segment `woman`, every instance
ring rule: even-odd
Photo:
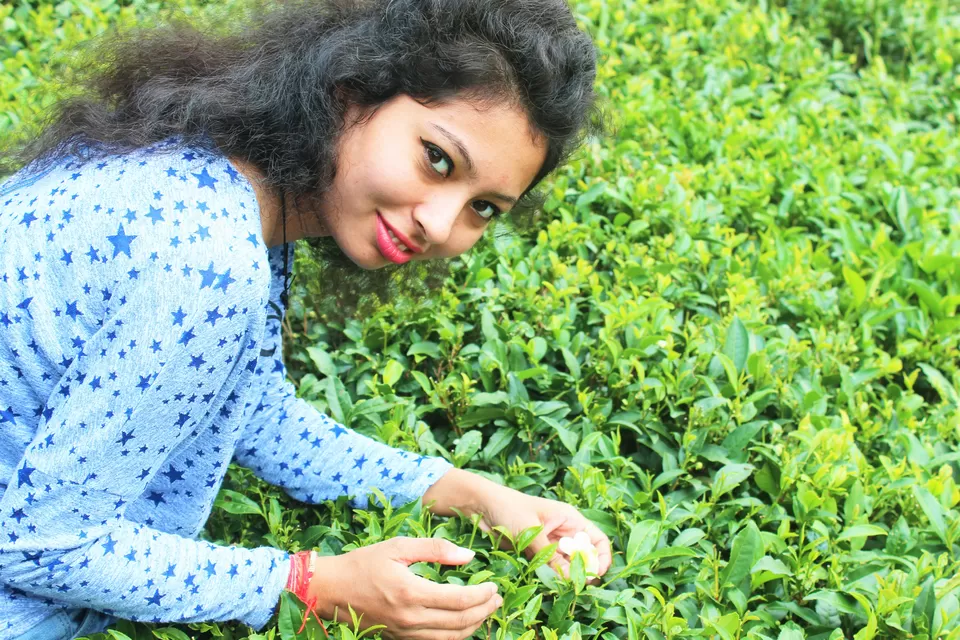
[[[239,620],[259,630],[273,614],[284,587],[312,604],[323,617],[351,606],[392,638],[467,638],[500,603],[494,585],[437,585],[411,574],[406,566],[420,560],[462,565],[472,554],[444,541],[396,539],[333,557],[218,546],[197,540],[231,459],[310,504],[348,494],[362,508],[372,487],[398,505],[419,498],[438,515],[481,513],[483,527],[545,527],[528,552],[584,530],[600,551],[600,574],[610,566],[609,541],[570,505],[524,495],[434,458],[398,451],[358,435],[296,398],[282,363],[280,327],[293,241],[329,242],[357,270],[375,270],[459,255],[475,244],[493,218],[516,215],[531,201],[532,188],[568,154],[589,122],[595,65],[593,47],[561,0],[388,0],[381,2],[333,1],[261,6],[254,24],[238,34],[211,37],[183,25],[143,32],[107,45],[91,78],[91,94],[63,102],[48,127],[13,160],[27,166],[0,188],[0,479],[0,638],[69,638],[102,630],[117,618],[162,622]]]

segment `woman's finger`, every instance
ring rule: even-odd
[[[419,613],[420,622],[411,629],[417,630],[441,630],[456,631],[480,624],[501,606],[503,601],[500,595],[493,595],[486,602],[462,611],[443,609],[426,609]]]
[[[465,586],[436,583],[418,576],[413,576],[416,582],[414,586],[416,595],[415,603],[420,605],[427,609],[439,609],[455,611],[465,611],[488,602],[497,591],[495,583],[484,583],[477,585]]]
[[[562,537],[572,537],[579,531],[583,530],[585,526],[589,521],[572,506],[569,511],[565,511],[553,514],[546,518],[544,522],[544,533],[548,535],[552,539],[558,539]]]
[[[557,573],[568,579],[570,575],[570,563],[568,559],[561,554],[557,553],[549,564]]]
[[[481,621],[481,622],[461,630],[460,629],[459,636],[461,638],[468,638],[474,634],[486,621]]]
[[[474,634],[486,621],[481,622],[461,629],[453,630],[445,630],[439,629],[423,630],[411,632],[402,636],[406,640],[464,640]]]
[[[609,538],[594,524],[588,520],[585,530],[598,553],[599,567],[599,574],[603,576],[612,564],[612,552]]]

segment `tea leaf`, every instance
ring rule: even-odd
[[[746,329],[738,317],[734,316],[733,320],[728,328],[723,352],[732,362],[738,373],[743,371],[749,354],[749,337]]]
[[[734,538],[728,563],[720,575],[720,585],[738,585],[749,573],[751,569],[763,554],[763,545],[759,529],[751,520],[747,523]]]

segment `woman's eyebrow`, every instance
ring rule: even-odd
[[[471,157],[465,145],[456,135],[437,124],[431,122],[430,125],[449,140],[456,148],[459,154],[464,160],[466,165],[468,176],[472,179],[476,179],[476,169]],[[508,203],[512,206],[517,204],[517,198],[494,192],[489,196]]]

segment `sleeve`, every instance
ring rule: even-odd
[[[103,290],[114,307],[74,357],[62,359],[63,373],[50,398],[41,401],[39,429],[10,478],[0,503],[0,581],[25,593],[134,620],[149,622],[239,621],[258,629],[267,624],[290,572],[287,553],[270,547],[250,549],[220,546],[167,533],[127,518],[127,511],[162,513],[163,504],[183,491],[156,477],[170,454],[195,443],[212,428],[214,417],[231,413],[231,391],[252,375],[252,354],[264,313],[257,299],[264,284],[237,270],[219,269],[220,280],[204,275],[202,280],[160,269],[138,272],[136,289],[118,283]],[[68,311],[76,322],[86,321],[96,314],[68,300]],[[39,324],[42,301],[33,301]],[[50,293],[50,309],[56,310],[56,293]]]
[[[396,506],[418,499],[453,466],[443,458],[424,456],[396,449],[357,433],[333,420],[306,401],[296,397],[295,387],[287,380],[281,354],[280,319],[272,315],[267,327],[275,354],[272,371],[262,373],[268,377],[262,398],[251,414],[235,455],[237,463],[249,468],[266,481],[281,487],[291,496],[305,502],[316,503],[348,494],[356,507],[367,508],[370,488],[378,488]]]

